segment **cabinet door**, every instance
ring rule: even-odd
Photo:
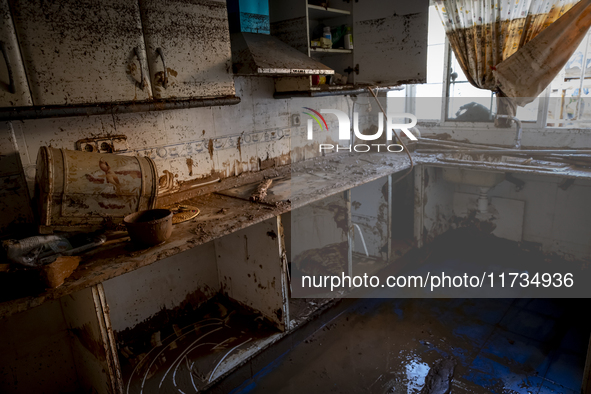
[[[359,64],[359,73],[354,75],[355,83],[386,86],[404,83],[424,83],[426,79],[427,57],[428,0],[405,1],[401,0],[364,0],[353,4],[353,34],[354,48],[353,53],[355,65]]]
[[[12,19],[7,0],[0,0],[0,103],[0,107],[29,106],[32,102],[24,68],[21,57]]]
[[[138,0],[63,0],[57,1],[33,0],[10,0],[17,34],[33,99],[34,105],[57,105],[139,100],[150,99],[151,91],[147,69]]]
[[[231,53],[226,0],[217,1],[209,0],[140,0],[140,5],[154,98],[163,98],[211,97],[218,96],[234,95],[235,91],[231,69]]]

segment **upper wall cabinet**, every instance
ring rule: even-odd
[[[302,77],[277,78],[275,82],[276,92],[307,91],[313,95],[316,91],[321,95],[328,91],[345,92],[364,86],[391,86],[407,83],[421,83],[426,81],[428,13],[428,0],[407,1],[403,0],[375,0],[341,1],[300,0],[289,2],[278,0],[270,0],[271,34],[302,52],[326,65],[342,76],[329,85],[330,78],[325,82],[323,78]],[[319,47],[317,42],[326,27],[330,28],[333,41],[330,47]],[[352,48],[344,42],[346,33],[352,34]]]
[[[428,0],[407,1],[401,0],[394,1],[378,0],[363,0],[353,3],[353,33],[354,43],[353,56],[355,67],[359,66],[355,76],[355,83],[387,86],[405,83],[426,83],[428,16]]]
[[[32,102],[24,68],[21,57],[12,19],[7,0],[0,0],[0,107],[7,107],[30,106]]]
[[[225,0],[218,1],[212,0],[140,0],[140,5],[153,93],[154,97],[159,99],[176,98],[224,96],[235,95],[235,90],[231,70],[231,53],[227,11]]]
[[[57,1],[35,0],[10,0],[14,20],[34,105],[58,105],[121,101],[143,100],[151,98],[150,79],[148,75],[138,0],[63,0]]]

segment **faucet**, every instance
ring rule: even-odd
[[[522,128],[522,124],[520,120],[517,118],[513,116],[507,115],[496,115],[497,118],[504,118],[512,120],[516,123],[517,129],[517,133],[515,138],[514,147],[516,149],[521,149]]]

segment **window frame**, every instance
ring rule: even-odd
[[[445,39],[443,76],[442,91],[441,95],[442,101],[441,112],[437,121],[438,126],[449,128],[474,128],[487,129],[494,128],[494,122],[476,122],[456,121],[448,119],[447,115],[449,110],[449,91],[451,82],[450,78],[451,66],[451,60],[452,50],[447,36]],[[548,99],[551,87],[547,87],[539,97],[539,103],[536,121],[522,121],[522,127],[525,129],[547,129],[554,128],[562,130],[568,129],[563,127],[550,127],[546,126],[548,109]],[[414,88],[406,91],[414,94]],[[418,97],[412,96],[413,102]],[[427,122],[432,121],[428,118]]]
[[[494,122],[465,122],[448,120],[447,116],[449,105],[448,95],[451,81],[450,80],[451,55],[452,50],[448,39],[446,35],[444,47],[444,61],[441,98],[442,102],[439,119],[418,119],[418,124],[433,126],[433,122],[439,127],[445,130],[454,129],[466,129],[487,130],[491,129],[500,130],[494,126]],[[548,120],[549,100],[552,86],[548,86],[539,97],[539,103],[536,121],[522,121],[522,128],[530,132],[537,132],[542,133],[550,131],[560,133],[568,133],[573,132],[580,133],[581,130],[591,130],[591,127],[570,127],[548,126]],[[416,113],[416,88],[417,84],[407,84],[405,87],[405,104],[406,112]],[[587,34],[591,35],[591,31]]]

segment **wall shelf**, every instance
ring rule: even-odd
[[[352,53],[352,50],[348,49],[332,48],[309,48],[312,53],[318,52],[319,53],[335,53],[348,54]]]
[[[368,89],[367,91],[368,86],[358,85],[318,85],[314,86],[311,86],[309,90],[305,91],[298,91],[274,92],[274,98],[279,99],[298,97],[320,97],[342,95],[348,95],[369,94]],[[379,92],[385,92],[395,90],[400,90],[403,88],[399,86],[392,86],[390,87],[383,87],[373,88],[373,90],[376,94]]]
[[[323,8],[325,7],[309,4],[308,5],[308,14],[310,19],[319,20],[328,19],[342,16],[351,14],[351,12],[347,10],[338,9],[334,8]]]

